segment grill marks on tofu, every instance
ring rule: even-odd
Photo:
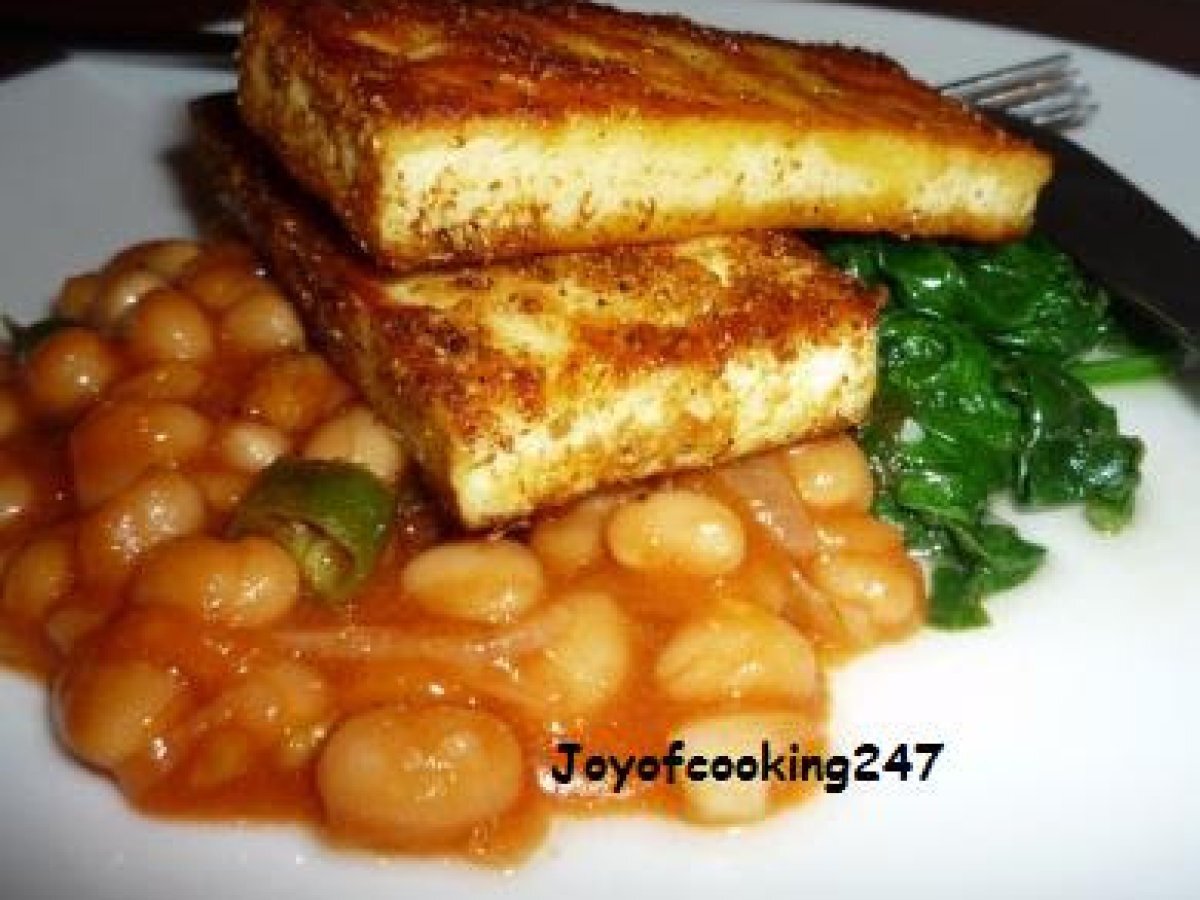
[[[327,213],[283,177],[260,145],[241,126],[230,99],[218,98],[195,106],[202,144],[218,184],[281,282],[292,292],[313,333],[383,416],[400,431],[447,506],[472,528],[501,523],[601,487],[664,472],[714,463],[843,426],[863,416],[874,385],[877,297],[834,269],[791,233],[760,232],[699,238],[678,243],[539,257],[456,270],[398,276],[381,270],[350,245]]]
[[[1051,172],[1046,156],[913,79],[885,57],[835,46],[805,45],[702,27],[677,17],[641,15],[589,4],[466,0],[255,0],[250,6],[243,47],[240,99],[248,124],[268,141],[291,173],[328,204],[374,257],[399,270],[752,229],[794,227],[994,238],[1013,236],[1028,226],[1038,191]]]

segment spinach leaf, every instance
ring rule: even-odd
[[[932,572],[930,623],[945,628],[975,627],[989,621],[983,601],[991,594],[1019,584],[1040,566],[1046,551],[989,514],[990,501],[1006,491],[1025,509],[1079,502],[1093,526],[1111,532],[1131,519],[1143,448],[1140,440],[1120,434],[1113,410],[1096,398],[1082,378],[1111,379],[1163,371],[1165,357],[1135,342],[1110,315],[1107,295],[1079,272],[1072,260],[1043,238],[1035,237],[992,247],[872,238],[830,240],[823,247],[831,260],[863,281],[887,286],[891,300],[879,327],[879,386],[870,416],[858,432],[878,482],[876,513],[903,528],[909,548],[927,557]]]

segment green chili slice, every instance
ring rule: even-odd
[[[338,603],[350,596],[371,573],[382,550],[394,516],[395,498],[385,485],[365,468],[345,462],[281,458],[264,470],[236,508],[229,529],[232,536],[255,534],[272,538],[295,558],[304,581],[322,599]]]

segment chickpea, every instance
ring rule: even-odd
[[[101,279],[97,273],[85,273],[68,278],[59,293],[54,306],[55,315],[73,322],[84,322],[90,319],[91,310],[99,291]]]
[[[672,573],[711,577],[730,573],[741,564],[745,556],[746,542],[741,520],[733,511],[716,499],[695,491],[680,489],[657,490],[644,498],[627,503],[616,510],[609,519],[606,531],[607,544],[614,558],[625,567],[644,572]]]
[[[574,717],[585,715],[599,709],[616,696],[628,680],[634,661],[633,627],[627,615],[616,602],[603,593],[589,591],[570,595],[558,602],[568,606],[571,613],[568,626],[542,649],[519,664],[520,678],[543,699],[548,713],[555,716]]]
[[[342,722],[329,738],[317,766],[317,788],[333,828],[363,834],[381,843],[443,837],[499,816],[512,806],[522,790],[522,750],[507,723],[483,711],[440,706],[415,710],[386,707],[356,714]]]
[[[249,290],[225,310],[221,320],[221,335],[226,345],[235,352],[247,354],[265,354],[304,349],[304,330],[292,306],[278,290],[264,282],[259,287]]]
[[[678,629],[661,652],[654,670],[655,680],[664,694],[672,699],[693,702],[743,699],[749,697],[771,697],[803,701],[818,689],[819,672],[815,652],[806,638],[789,623],[754,604],[728,602],[688,622]]]
[[[307,458],[351,462],[365,467],[384,483],[395,484],[403,468],[404,458],[397,436],[366,407],[357,405],[318,426],[305,445],[303,455]]]
[[[406,565],[400,576],[400,587],[405,596],[427,611],[452,618],[489,624],[503,624],[520,618],[542,599],[546,586],[542,568],[535,554],[522,544],[506,539],[491,541],[467,541],[443,544],[422,552]]]
[[[144,362],[203,362],[211,357],[214,347],[213,331],[206,315],[193,300],[179,291],[169,288],[159,288],[148,293],[129,315],[128,344],[132,356]]]
[[[187,689],[184,679],[176,672],[142,661],[128,661],[85,666],[68,673],[56,697],[60,737],[74,753],[87,762],[102,769],[113,770],[136,754],[152,752],[153,739],[162,735],[185,701]]]
[[[42,618],[52,607],[66,596],[73,582],[74,563],[72,542],[64,535],[48,534],[34,538],[19,549],[10,561],[4,574],[3,585],[3,606],[10,613],[22,619],[32,621]]]
[[[206,516],[204,499],[200,491],[188,478],[177,472],[156,469],[146,473],[124,491],[109,499],[80,521],[77,545],[79,564],[85,581],[105,585],[115,585],[123,582],[138,559],[150,549],[171,539],[198,532],[204,527]]]
[[[141,300],[152,291],[166,286],[164,279],[157,274],[139,266],[121,265],[114,262],[105,271],[95,299],[91,307],[89,321],[96,328],[107,333],[117,332],[123,328],[128,317]]]
[[[804,502],[818,509],[845,507],[866,511],[870,506],[873,494],[873,481],[869,465],[863,452],[850,437],[844,435],[804,442],[788,449],[786,456],[788,468]]]
[[[119,360],[104,339],[90,329],[68,326],[50,335],[35,348],[25,363],[25,385],[28,396],[36,409],[50,416],[70,416],[78,413],[96,401],[117,376],[120,366]]]
[[[71,436],[70,451],[77,497],[83,507],[90,508],[121,491],[147,470],[154,467],[175,468],[200,454],[208,444],[212,429],[208,420],[189,406],[169,401],[143,400],[120,400],[100,406],[76,426]]]
[[[272,358],[254,374],[242,403],[243,413],[289,432],[305,430],[311,427],[350,396],[349,389],[335,374],[322,357],[312,353],[297,353]]]
[[[822,548],[829,551],[851,550],[866,553],[887,553],[898,552],[903,549],[903,535],[895,526],[854,510],[836,509],[824,512],[815,518],[818,540]]]
[[[179,277],[201,253],[201,246],[194,241],[177,239],[151,242],[141,246],[140,262],[147,269],[168,280]]]
[[[250,421],[235,421],[225,426],[218,437],[217,444],[223,463],[241,471],[253,473],[261,470],[289,451],[291,438],[281,430],[272,426]]]
[[[812,729],[800,715],[792,712],[763,711],[711,715],[685,722],[675,735],[684,742],[683,753],[685,757],[696,755],[704,757],[711,767],[716,758],[725,757],[734,762],[743,755],[761,758],[763,740],[783,752],[794,742],[803,746]],[[769,809],[771,785],[763,779],[742,780],[734,776],[721,781],[709,777],[702,780],[680,779],[685,815],[692,820],[705,823],[731,825],[758,821],[765,817]]]
[[[160,400],[184,403],[197,399],[205,387],[206,377],[204,372],[192,364],[179,362],[165,362],[150,367],[122,380],[113,386],[108,395],[113,400]]]
[[[831,596],[839,606],[849,606],[865,612],[879,629],[891,632],[916,621],[920,614],[923,600],[923,591],[920,574],[911,561],[902,555],[884,555],[844,551],[837,553],[821,553],[815,558],[808,574],[816,587]]]
[[[0,441],[6,440],[19,432],[25,426],[25,415],[18,394],[12,387],[0,386]]]
[[[299,575],[296,563],[286,551],[268,539],[252,536],[230,541],[195,534],[166,542],[147,555],[133,581],[131,595],[132,602],[170,606],[185,610],[206,621],[234,628],[255,627],[269,624],[286,614],[296,602],[299,592]]]

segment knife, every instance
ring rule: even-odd
[[[1091,277],[1118,298],[1131,304],[1178,344],[1180,351],[1179,367],[1186,370],[1200,366],[1200,242],[1192,232],[1136,186],[1089,151],[1061,135],[1004,114],[988,112],[1003,127],[1022,136],[1055,158],[1055,174],[1039,198],[1035,221],[1036,227],[1076,260]]]

